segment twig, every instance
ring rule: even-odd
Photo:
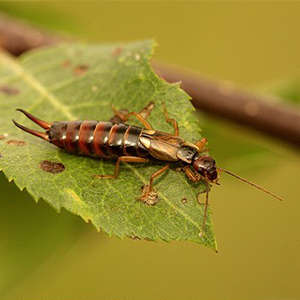
[[[182,82],[181,87],[192,97],[194,106],[197,108],[210,113],[251,127],[291,143],[300,147],[300,114],[299,107],[293,106],[286,103],[280,103],[278,99],[265,96],[266,95],[255,94],[237,87],[233,84],[226,81],[214,80],[174,67],[156,61],[153,64],[154,70],[168,82]],[[18,55],[30,49],[46,45],[51,45],[66,39],[59,36],[55,36],[47,33],[21,22],[0,14],[0,45],[14,55]]]
[[[234,121],[246,125],[294,144],[300,147],[300,107],[281,102],[278,98],[250,92],[236,86],[232,83],[227,81],[209,79],[203,76],[174,67],[169,66],[161,63],[154,63],[154,68],[156,72],[168,82],[182,82],[181,87],[192,97],[192,101],[195,107],[202,110]]]
[[[53,45],[63,39],[58,36],[55,36],[47,33],[44,31],[35,28],[24,21],[17,21],[12,18],[0,13],[0,47],[3,48],[12,54],[17,56],[33,48],[49,45]]]

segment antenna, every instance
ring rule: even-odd
[[[261,190],[277,199],[281,201],[283,201],[284,200],[280,197],[265,189],[261,187],[256,184],[249,181],[235,174],[223,169],[218,167],[218,170],[226,173],[244,182]]]

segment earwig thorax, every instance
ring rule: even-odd
[[[198,156],[198,152],[197,148],[189,146],[190,145],[184,145],[180,147],[177,152],[177,156],[180,160],[185,162],[189,164],[191,164],[192,163],[195,156]]]

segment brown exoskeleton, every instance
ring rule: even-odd
[[[51,123],[40,120],[22,109],[18,109],[34,122],[46,130],[43,132],[38,132],[23,126],[13,120],[14,124],[21,129],[27,132],[43,139],[71,153],[75,154],[108,158],[116,158],[116,162],[114,174],[110,175],[94,175],[98,178],[116,178],[119,173],[120,161],[147,163],[149,159],[163,161],[167,164],[152,175],[146,189],[145,193],[150,194],[153,190],[153,180],[163,173],[169,168],[170,164],[181,162],[184,166],[184,170],[187,176],[191,181],[196,182],[203,180],[206,184],[206,202],[201,235],[204,231],[206,222],[208,201],[209,188],[211,183],[218,184],[219,173],[224,172],[241,180],[267,193],[280,200],[281,198],[266,190],[236,175],[217,166],[214,159],[205,153],[206,138],[199,141],[194,144],[186,141],[179,136],[179,128],[176,120],[170,117],[164,107],[165,121],[173,124],[175,133],[171,134],[159,131],[155,131],[146,119],[155,105],[152,101],[139,113],[123,111],[115,111],[115,117],[110,122],[98,121],[77,121],[53,122]],[[135,116],[143,125],[143,127],[124,124],[131,116]]]

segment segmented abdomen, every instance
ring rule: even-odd
[[[85,121],[73,121],[69,122],[54,122],[49,132],[49,138],[51,143],[72,153],[90,156],[106,157],[133,156],[148,157],[148,150],[140,143],[139,138],[142,131],[142,128],[121,123],[116,124],[109,122]]]

